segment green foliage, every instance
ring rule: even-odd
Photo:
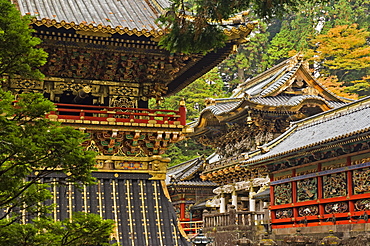
[[[183,0],[172,0],[172,5],[170,10],[166,15],[158,19],[165,29],[166,34],[162,39],[160,43],[163,47],[172,52],[182,52],[187,53],[192,52],[196,53],[201,52],[205,53],[215,48],[222,47],[227,38],[223,33],[222,29],[218,27],[222,21],[243,10],[252,10],[255,15],[260,19],[268,19],[280,16],[288,9],[295,10],[300,6],[302,1],[294,0],[245,0],[241,1],[237,0],[224,0],[220,1],[212,0],[198,0],[193,4],[188,4]],[[311,0],[310,2],[315,4],[326,0]]]
[[[0,209],[6,212],[0,220],[4,220],[7,215],[9,224],[17,221],[23,216],[19,208],[30,214],[45,214],[49,208],[41,203],[50,197],[50,192],[46,189],[48,185],[42,183],[41,179],[51,173],[58,172],[67,174],[65,182],[80,184],[92,184],[94,179],[90,175],[95,163],[93,152],[84,151],[80,145],[84,138],[84,134],[70,127],[61,127],[57,122],[52,122],[45,118],[45,114],[51,111],[54,107],[53,103],[43,98],[42,94],[21,94],[18,98],[18,102],[14,103],[15,98],[11,94],[0,89]]]
[[[209,147],[205,146],[204,146],[198,143],[192,139],[189,139],[184,141],[173,144],[170,147],[166,152],[165,157],[167,157],[171,158],[171,162],[170,162],[169,166],[173,166],[187,161],[193,159],[202,155],[207,156],[211,155],[214,151],[215,150]]]
[[[97,214],[76,213],[71,220],[69,218],[62,221],[55,222],[47,218],[35,219],[32,223],[24,224],[14,223],[6,227],[6,229],[0,230],[0,240],[2,246],[12,246],[16,245],[33,246],[74,246],[89,245],[93,246],[98,245],[109,245],[109,238],[114,226],[114,221],[110,220],[102,220]]]
[[[171,30],[160,40],[159,45],[172,52],[179,52],[187,54],[192,53],[206,53],[213,48],[218,48],[223,47],[227,37],[223,33],[218,26],[208,24],[205,19],[197,20],[205,23],[201,30],[196,30],[196,22],[189,21],[185,18],[178,17],[176,14],[169,14],[165,17],[159,18],[159,21],[165,25],[167,25],[167,29]]]
[[[320,63],[320,72],[323,77],[334,76],[338,78],[339,82],[343,83],[343,88],[350,93],[356,93],[360,96],[364,96],[368,95],[370,84],[369,76],[370,77],[369,69],[370,67],[370,46],[367,41],[370,36],[370,32],[364,29],[359,29],[357,24],[350,25],[336,26],[328,30],[327,34],[321,34],[310,41],[317,46],[307,54],[314,59],[318,65]]]
[[[280,27],[280,31],[274,36],[268,46],[269,46],[267,53],[268,53],[268,62],[270,66],[276,65],[278,63],[284,60],[289,58],[294,55],[298,52],[303,52],[311,47],[309,40],[314,37],[317,33],[317,27],[321,24],[320,13],[321,6],[307,2],[299,7],[296,12],[293,12],[286,16],[283,20]]]
[[[267,25],[261,21],[256,28],[251,34],[248,42],[239,46],[236,54],[231,55],[219,65],[219,70],[221,74],[223,79],[228,85],[227,90],[231,92],[239,84],[244,82],[246,78],[250,78],[255,76],[264,71],[265,71],[267,63],[267,56],[266,52],[269,34],[266,30]]]
[[[19,11],[7,0],[0,0],[0,77],[5,74],[18,74],[30,78],[43,78],[43,74],[36,68],[46,63],[47,53],[40,49],[34,47],[41,43],[40,39],[30,36],[33,31],[29,26],[30,18],[29,16],[21,17]]]
[[[149,106],[151,108],[168,109],[177,110],[179,106],[179,102],[184,99],[186,104],[188,121],[192,121],[196,119],[201,111],[205,108],[204,99],[209,98],[224,98],[229,96],[223,91],[224,85],[217,68],[215,68],[195,81],[187,87],[176,94],[176,95],[165,98],[161,104],[157,105],[154,100],[151,100]],[[189,140],[170,145],[170,147],[166,152],[165,156],[171,158],[170,166],[175,165],[194,158],[202,154],[211,154],[214,150],[204,146],[189,139]]]
[[[223,90],[224,84],[218,72],[218,68],[214,68],[209,72],[198,79],[184,89],[172,96],[165,98],[163,102],[160,102],[160,104],[156,104],[154,100],[150,100],[149,108],[166,109],[177,110],[179,106],[179,102],[184,99],[186,104],[187,112],[187,120],[192,121],[198,116],[201,110],[205,107],[204,103],[204,99],[209,98],[220,98],[227,97],[227,94]]]

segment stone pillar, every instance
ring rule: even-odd
[[[237,195],[235,191],[235,189],[232,193],[232,205],[234,205],[236,210],[237,210]]]
[[[249,200],[249,210],[252,211],[256,211],[256,203],[255,199],[251,198]]]
[[[226,211],[226,200],[223,193],[222,195],[221,193],[220,204],[220,213],[225,213]]]
[[[249,205],[249,211],[254,212],[256,211],[256,200],[252,198],[254,194],[253,191],[251,194],[250,192]],[[257,218],[255,214],[252,214],[251,217],[251,223],[253,226],[256,222]]]

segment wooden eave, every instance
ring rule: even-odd
[[[73,29],[77,31],[81,31],[86,32],[86,35],[90,33],[90,35],[94,35],[94,33],[117,34],[115,33],[122,35],[126,34],[130,36],[134,35],[138,37],[143,36],[148,37],[157,38],[164,35],[163,31],[159,29],[154,29],[150,30],[146,29],[139,30],[136,28],[130,29],[126,27],[119,26],[113,27],[109,25],[106,26],[102,24],[95,25],[86,23],[82,23],[68,22],[64,21],[58,22],[54,19],[49,19],[45,18],[41,19],[32,18],[31,23],[37,26],[54,27],[58,29],[62,28],[69,29]]]
[[[289,113],[297,113],[300,109],[306,105],[316,105],[320,107],[323,111],[327,111],[333,108],[325,101],[314,98],[308,98],[303,100],[297,105],[280,105],[276,106],[259,104],[250,100],[246,98],[243,98],[238,106],[227,112],[225,112],[219,115],[213,114],[211,110],[207,108],[203,110],[199,117],[198,121],[190,125],[189,127],[194,128],[194,133],[190,134],[192,136],[200,135],[209,131],[204,128],[211,125],[221,125],[227,122],[234,122],[246,116],[246,112],[249,110],[270,113],[284,114],[285,115]]]

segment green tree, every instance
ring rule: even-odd
[[[222,29],[219,25],[222,21],[243,10],[250,10],[260,19],[268,19],[283,15],[287,9],[295,11],[302,3],[302,1],[294,0],[242,0],[244,1],[234,0],[213,1],[207,0],[198,0],[195,5],[191,5],[191,10],[184,0],[172,0],[172,5],[169,12],[158,20],[164,27],[166,34],[161,40],[160,43],[163,47],[172,52],[182,52],[186,53],[193,52],[207,52],[215,48],[222,47],[226,40],[226,36],[223,34]],[[326,0],[313,0],[309,1],[304,1],[316,4]],[[190,10],[193,14],[189,16]]]
[[[103,221],[98,215],[82,214],[77,214],[71,221],[55,222],[47,218],[51,208],[55,205],[46,206],[44,202],[51,197],[48,184],[43,182],[43,178],[52,173],[58,173],[65,174],[65,179],[60,179],[56,185],[74,184],[78,187],[83,184],[93,184],[94,179],[91,175],[95,162],[95,154],[84,150],[80,144],[84,141],[85,135],[79,131],[69,127],[62,127],[59,123],[53,122],[45,118],[45,114],[54,109],[54,104],[46,99],[40,94],[22,94],[15,98],[12,94],[1,89],[1,79],[4,75],[11,76],[15,74],[30,78],[39,79],[43,77],[37,67],[45,63],[47,54],[43,50],[36,48],[40,40],[31,36],[32,32],[29,25],[29,17],[21,17],[20,14],[8,0],[0,0],[0,211],[0,239],[1,245],[74,245],[103,244],[107,242],[109,235],[112,231],[112,221]],[[23,224],[25,218],[36,218],[34,222],[29,224]]]
[[[199,115],[201,111],[205,108],[204,101],[207,98],[224,98],[230,96],[223,90],[224,84],[220,76],[217,67],[195,81],[187,87],[174,95],[166,98],[160,104],[156,104],[154,100],[150,100],[150,108],[168,109],[177,110],[180,100],[185,100],[187,111],[187,117],[188,121],[194,121]],[[175,165],[199,156],[203,154],[207,155],[212,153],[213,149],[204,146],[190,139],[179,142],[171,145],[164,156],[171,158],[170,166]]]
[[[76,213],[71,220],[67,219],[56,222],[52,221],[48,218],[35,219],[32,223],[24,224],[14,223],[8,226],[6,230],[0,230],[0,240],[2,246],[12,246],[16,245],[31,246],[61,246],[102,245],[109,245],[109,238],[114,226],[114,221],[110,220],[101,220],[99,216],[95,214]]]
[[[270,67],[294,55],[298,52],[303,52],[311,47],[309,40],[313,38],[318,33],[318,29],[322,22],[320,10],[322,6],[307,2],[299,7],[296,12],[291,12],[282,19],[279,32],[276,33],[271,40],[268,46],[268,61]]]
[[[0,208],[2,212],[0,219],[0,237],[1,245],[96,245],[108,242],[109,236],[113,229],[113,221],[103,221],[98,215],[88,214],[76,214],[71,221],[55,222],[47,218],[53,205],[48,206],[43,202],[51,198],[49,184],[43,183],[43,178],[52,173],[64,173],[66,178],[54,185],[74,184],[78,187],[83,184],[93,184],[94,179],[91,175],[95,162],[95,153],[86,151],[80,145],[86,135],[70,127],[64,127],[45,118],[45,114],[54,109],[54,105],[40,94],[20,94],[16,103],[13,95],[0,89]],[[22,224],[25,215],[38,218],[32,224]]]
[[[29,27],[30,20],[30,16],[21,16],[18,10],[7,0],[0,0],[0,78],[5,74],[18,74],[28,78],[43,78],[43,74],[36,68],[46,63],[47,53],[41,49],[35,47],[42,42],[40,39],[32,36],[33,30]]]
[[[343,88],[346,92],[357,93],[360,97],[370,95],[370,75],[369,71],[370,65],[370,46],[367,41],[370,37],[370,32],[364,29],[359,29],[357,24],[351,25],[336,26],[328,30],[327,34],[321,34],[310,41],[318,47],[306,54],[313,59],[316,63],[320,65],[319,69],[322,79],[334,76],[332,77],[338,78],[333,83],[343,83]]]
[[[238,84],[242,83],[247,79],[255,76],[264,71],[265,71],[267,63],[267,56],[266,52],[269,34],[266,30],[267,24],[261,21],[256,28],[251,34],[249,38],[248,42],[239,46],[236,54],[232,54],[219,65],[219,70],[225,83],[227,83],[228,87],[227,89],[230,93]]]
[[[177,110],[179,106],[179,102],[182,100],[185,100],[187,111],[187,120],[192,121],[198,116],[201,110],[205,108],[204,101],[207,98],[218,98],[227,97],[227,93],[223,90],[224,86],[224,83],[219,74],[217,66],[215,68],[192,83],[184,89],[172,96],[166,98],[158,104],[152,99],[149,104],[149,108],[168,109]]]
[[[169,157],[171,160],[169,166],[173,166],[187,161],[193,159],[202,155],[207,156],[211,155],[214,151],[214,149],[210,147],[201,145],[194,140],[192,139],[189,139],[173,144],[170,147],[166,152],[165,157]]]
[[[95,163],[94,153],[85,151],[80,144],[84,139],[84,134],[70,127],[61,127],[58,123],[45,119],[45,114],[54,109],[53,103],[44,99],[41,94],[20,94],[16,103],[13,95],[0,89],[0,209],[5,212],[0,219],[0,228],[20,220],[23,211],[29,214],[44,214],[48,213],[48,207],[41,203],[50,197],[50,192],[46,189],[49,185],[43,184],[42,179],[51,173],[58,172],[67,174],[65,182],[80,184],[92,184],[94,179],[90,175]]]

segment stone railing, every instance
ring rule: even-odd
[[[237,211],[234,209],[229,209],[229,211],[224,213],[210,213],[207,211],[203,211],[203,227],[205,231],[212,231],[216,230],[221,231],[227,231],[238,230],[249,229],[256,225],[265,224],[269,224],[269,219],[268,210],[260,212],[252,211]]]

